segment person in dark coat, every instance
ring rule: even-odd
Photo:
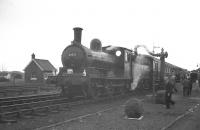
[[[169,109],[170,108],[170,104],[174,105],[176,103],[171,99],[172,97],[172,95],[174,87],[174,81],[173,83],[174,80],[172,76],[171,78],[167,79],[165,87],[165,98],[166,108]]]
[[[189,96],[189,92],[190,82],[187,78],[185,78],[182,83],[183,87],[183,96]]]
[[[192,89],[194,80],[190,77],[189,84],[189,93],[188,91],[189,95],[190,97],[192,93]]]

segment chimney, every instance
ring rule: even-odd
[[[83,29],[79,27],[75,27],[74,29],[73,27],[74,33],[74,39],[73,43],[76,44],[81,44],[81,39],[82,31]]]
[[[35,54],[33,52],[32,57],[32,59],[35,59]]]

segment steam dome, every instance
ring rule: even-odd
[[[94,51],[101,51],[102,49],[102,45],[100,40],[98,39],[93,39],[90,44],[90,49]]]

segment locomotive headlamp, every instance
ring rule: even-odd
[[[73,69],[67,69],[67,74],[73,74]]]
[[[117,50],[119,51],[116,51],[115,55],[116,53],[116,56],[120,57],[118,56],[121,56],[121,51]]]
[[[85,68],[82,75],[85,76],[86,76],[86,71]]]

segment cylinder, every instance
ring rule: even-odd
[[[75,27],[74,29],[73,27],[74,33],[74,39],[73,43],[76,44],[81,44],[81,40],[82,32],[83,29],[79,27]]]

